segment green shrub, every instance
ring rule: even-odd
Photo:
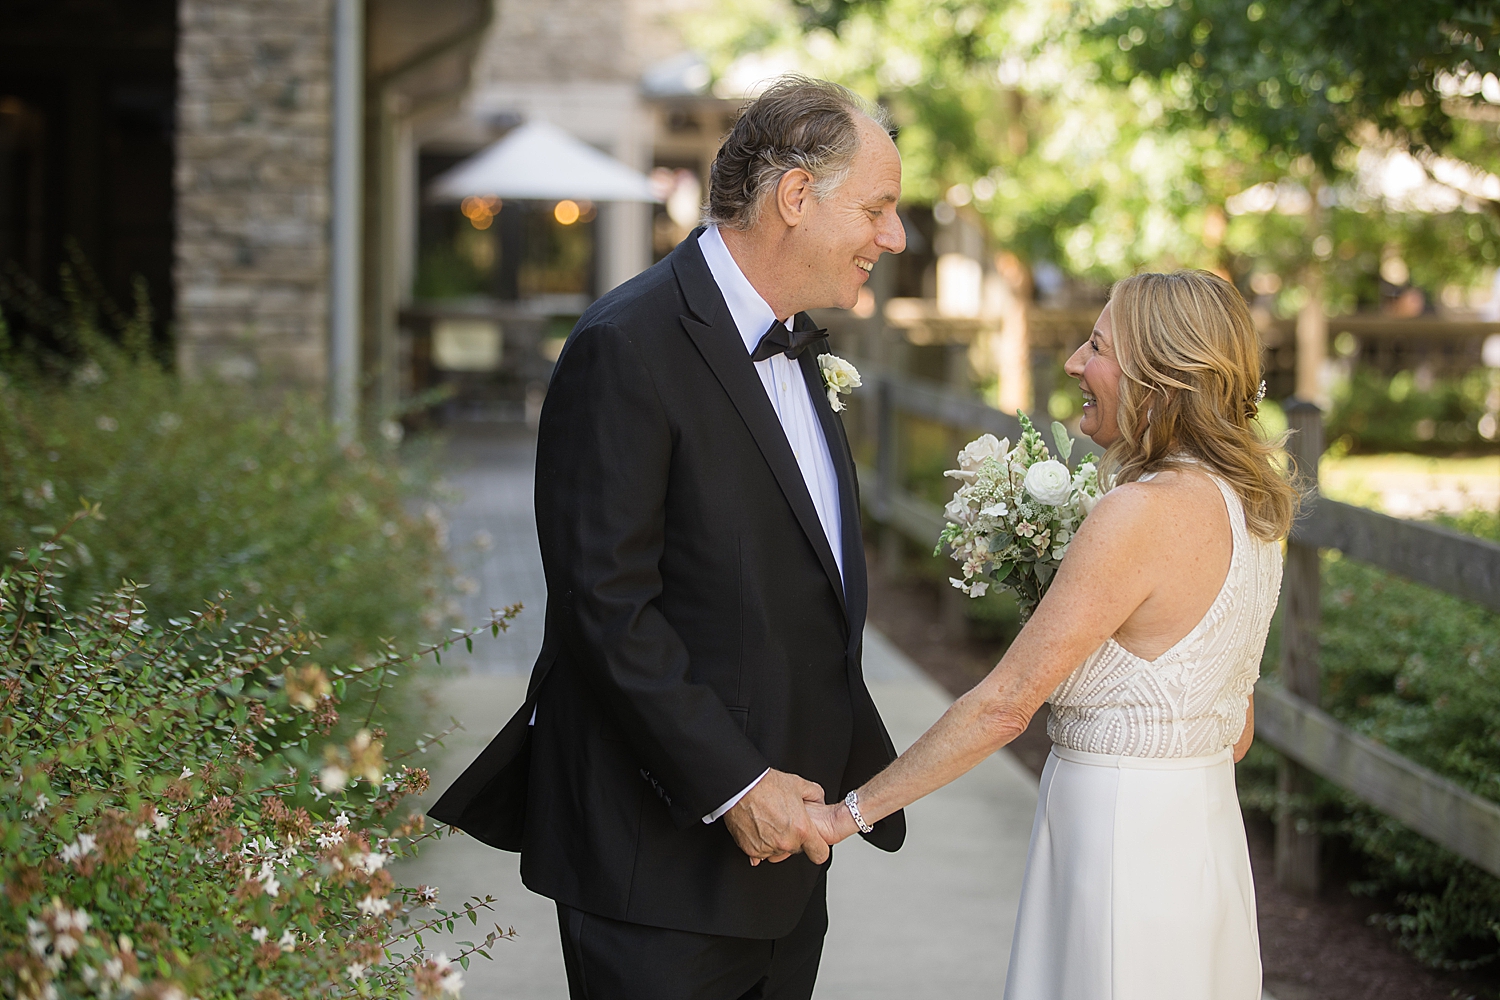
[[[1366,369],[1356,369],[1351,378],[1336,389],[1334,401],[1326,422],[1326,439],[1354,453],[1411,452],[1439,454],[1460,451],[1500,451],[1500,439],[1482,437],[1479,427],[1488,409],[1494,374],[1482,368],[1456,379],[1435,379],[1429,387],[1420,388],[1415,374],[1404,371],[1388,378]]]
[[[1329,554],[1323,564],[1321,658],[1323,707],[1345,724],[1492,801],[1500,801],[1500,628],[1500,617],[1476,605],[1406,581],[1369,566]],[[1319,782],[1319,791],[1293,808],[1315,819],[1324,833],[1349,846],[1362,873],[1352,888],[1394,904],[1384,922],[1418,958],[1437,967],[1466,968],[1492,963],[1500,954],[1500,880],[1372,809],[1327,782]],[[1243,806],[1269,813],[1275,808],[1275,753],[1258,745],[1238,770]],[[1446,520],[1453,526],[1491,538],[1500,537],[1500,516],[1476,512]],[[1268,645],[1266,672],[1274,671],[1274,652]]]
[[[315,400],[292,392],[274,396],[247,386],[179,379],[143,353],[117,347],[84,329],[85,358],[63,376],[11,355],[0,368],[0,550],[25,547],[32,525],[54,523],[84,500],[102,505],[103,517],[80,526],[69,541],[77,556],[75,570],[61,583],[66,601],[78,606],[128,580],[148,588],[158,621],[190,611],[205,597],[227,592],[222,601],[232,614],[250,613],[261,603],[283,608],[326,637],[328,654],[351,661],[378,649],[381,637],[436,629],[456,606],[444,590],[443,520],[432,498],[431,480],[383,439],[370,448],[357,443],[342,447]]]
[[[63,605],[58,570],[77,558],[53,532],[0,574],[0,880],[0,991],[11,997],[266,1000],[334,996],[437,996],[461,986],[461,975],[448,958],[423,952],[420,931],[489,909],[490,900],[476,900],[455,911],[438,910],[435,890],[397,886],[386,865],[444,830],[424,834],[422,815],[396,816],[403,797],[426,788],[427,773],[387,760],[380,730],[362,727],[346,741],[327,740],[347,685],[365,675],[387,676],[410,661],[386,647],[363,665],[326,669],[307,659],[316,636],[267,614],[230,625],[217,605],[154,625],[138,588],[127,586],[75,613]],[[505,934],[497,927],[481,944],[465,946],[461,964]]]

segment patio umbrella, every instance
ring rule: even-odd
[[[503,138],[441,174],[429,185],[429,196],[439,200],[459,200],[473,195],[516,199],[657,202],[648,177],[545,121],[533,121],[518,127]]]

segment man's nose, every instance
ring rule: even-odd
[[[895,254],[903,252],[906,247],[906,236],[904,226],[898,214],[893,212],[884,216],[882,224],[876,238],[876,243],[884,252]]]

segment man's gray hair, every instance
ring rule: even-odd
[[[780,78],[745,107],[718,152],[711,169],[706,220],[724,229],[743,231],[755,226],[766,198],[787,171],[801,167],[813,177],[812,192],[820,201],[846,180],[860,144],[860,118],[867,119],[890,131],[890,119],[884,108],[871,105],[841,85],[794,75]]]

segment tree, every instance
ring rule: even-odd
[[[1493,0],[1279,0],[1180,0],[1126,8],[1089,29],[1087,35],[1116,42],[1118,51],[1103,60],[1114,78],[1123,83],[1143,74],[1155,77],[1170,91],[1185,97],[1175,121],[1246,128],[1263,137],[1271,150],[1309,156],[1330,177],[1347,165],[1340,155],[1370,143],[1372,128],[1421,153],[1474,152],[1476,134],[1493,133],[1492,103],[1500,103],[1500,3]]]
[[[1413,282],[1433,290],[1483,281],[1500,258],[1500,213],[1472,212],[1484,202],[1462,192],[1442,211],[1385,200],[1360,186],[1360,147],[1372,155],[1415,148],[1431,170],[1460,160],[1500,173],[1499,106],[1486,102],[1486,87],[1500,100],[1500,79],[1484,82],[1497,60],[1493,25],[1500,1],[1480,0],[1458,12],[1454,0],[1405,5],[1397,0],[1187,0],[1126,8],[1117,0],[736,0],[689,29],[721,75],[732,76],[736,64],[791,68],[851,85],[890,106],[899,125],[908,201],[934,203],[951,191],[977,213],[998,243],[1031,263],[1050,260],[1068,272],[1106,282],[1141,267],[1210,266],[1232,275],[1248,293],[1251,275],[1264,271],[1267,302],[1285,316],[1305,306],[1307,289],[1296,281],[1273,282],[1269,276],[1296,277],[1318,263],[1326,275],[1326,298],[1331,312],[1375,304],[1382,255],[1403,248]],[[1246,190],[1280,184],[1288,195],[1298,195],[1304,207],[1315,173],[1326,183],[1326,214],[1314,231],[1298,197],[1271,198],[1276,208],[1246,206]]]
[[[1226,146],[1218,129],[1167,128],[1162,100],[1147,88],[1131,91],[1103,78],[1095,60],[1105,43],[1080,39],[1063,3],[926,0],[741,0],[689,29],[722,74],[732,76],[736,60],[787,67],[841,82],[890,106],[899,128],[906,200],[931,204],[947,198],[982,220],[996,240],[1028,262],[1052,261],[1070,273],[1107,282],[1147,263],[1203,263],[1205,229],[1216,242],[1216,223],[1208,219],[1228,195],[1274,175],[1258,169],[1257,150]]]

